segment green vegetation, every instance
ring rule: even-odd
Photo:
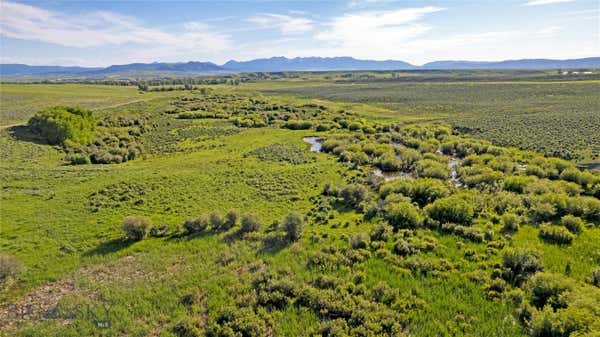
[[[52,145],[63,144],[67,141],[77,143],[85,143],[90,141],[92,133],[95,127],[95,120],[91,111],[79,108],[67,107],[53,107],[39,112],[30,119],[28,125],[32,132],[39,135],[42,139]]]
[[[0,214],[0,304],[35,305],[43,309],[110,305],[110,327],[101,330],[86,316],[34,320],[0,317],[0,334],[10,336],[454,336],[586,336],[600,330],[600,173],[579,169],[573,161],[549,157],[484,140],[438,121],[426,121],[411,115],[378,114],[379,108],[274,95],[262,96],[249,88],[281,90],[283,83],[256,79],[257,83],[146,92],[132,91],[146,99],[110,108],[94,107],[95,126],[76,142],[67,140],[57,147],[27,136],[33,131],[27,126],[0,130]],[[322,153],[312,152],[304,139],[320,142]],[[498,95],[497,104],[515,104]],[[423,83],[427,85],[466,85],[459,83]],[[87,106],[74,101],[68,106]]]
[[[427,75],[404,76],[397,80],[362,79],[354,77],[336,81],[327,81],[317,77],[314,82],[289,81],[273,86],[256,85],[264,92],[274,94],[292,94],[307,98],[317,98],[325,100],[373,104],[395,112],[402,117],[410,116],[418,120],[439,120],[449,123],[461,131],[471,133],[480,138],[489,140],[499,145],[519,147],[526,150],[533,150],[551,156],[588,161],[600,159],[600,145],[597,131],[600,127],[598,115],[600,107],[597,93],[598,81],[566,81],[543,76],[532,83],[525,77],[506,72],[501,79],[487,76],[474,83],[472,77],[458,78],[451,75],[428,79]]]

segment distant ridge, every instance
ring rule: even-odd
[[[225,72],[259,72],[304,71],[400,70],[439,69],[547,69],[570,68],[600,68],[600,57],[562,60],[540,59],[509,60],[493,62],[469,61],[437,61],[418,66],[403,61],[393,60],[378,61],[372,60],[362,60],[349,57],[300,57],[294,58],[276,57],[243,61],[230,60],[221,66],[210,62],[198,62],[194,61],[171,63],[160,62],[148,63],[136,63],[110,66],[105,68],[95,68],[60,66],[34,66],[22,64],[0,64],[0,76],[11,76],[50,75],[56,74],[73,75],[106,75],[133,72],[170,72],[195,74]]]
[[[391,60],[380,61],[355,59],[350,57],[333,57],[329,58],[315,57],[289,58],[279,57],[266,58],[240,62],[232,60],[221,66],[226,70],[237,71],[325,71],[348,70],[396,70],[417,69],[417,67],[406,62]]]
[[[71,73],[73,74],[99,70],[103,68],[78,67],[74,66],[34,66],[23,64],[0,64],[0,75],[13,75],[11,76],[20,75],[34,75],[38,74],[67,73]]]
[[[120,65],[113,65],[95,72],[100,73],[105,73],[105,74],[137,71],[180,72],[186,72],[197,73],[221,71],[224,70],[216,64],[209,62],[197,62],[192,61],[184,63],[164,63],[160,62],[148,63],[136,63]]]
[[[422,69],[546,69],[569,68],[591,68],[600,67],[600,57],[593,57],[589,58],[561,60],[541,59],[531,59],[509,60],[494,62],[462,61],[438,61],[427,63],[420,67]]]

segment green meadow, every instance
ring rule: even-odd
[[[183,90],[145,92],[134,86],[75,84],[1,84],[0,122],[0,336],[245,336],[596,336],[600,326],[600,173],[578,168],[576,160],[598,160],[598,103],[596,82],[490,83],[343,83],[308,74],[306,79],[261,81],[231,85],[204,86]],[[92,112],[87,113],[46,109],[53,106],[79,106]],[[305,137],[314,137],[321,151],[312,151]],[[73,125],[91,125],[89,129],[71,132]]]

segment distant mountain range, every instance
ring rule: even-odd
[[[221,66],[224,70],[244,72],[267,71],[271,72],[282,71],[325,71],[348,70],[394,70],[417,69],[419,68],[404,61],[387,60],[383,61],[364,60],[360,60],[349,57],[333,57],[329,58],[315,57],[292,58],[278,57],[266,58],[240,62],[232,60]]]
[[[96,68],[61,66],[34,66],[22,64],[0,64],[0,76],[63,75],[92,76],[107,75],[131,72],[170,72],[194,74],[228,72],[253,72],[306,71],[375,70],[464,69],[546,69],[569,68],[600,68],[600,57],[564,60],[536,59],[509,60],[493,62],[463,61],[437,61],[428,63],[421,66],[416,66],[406,62],[394,60],[377,61],[373,60],[361,60],[350,57],[309,57],[297,58],[274,57],[245,61],[229,61],[222,65],[217,65],[211,62],[149,63],[136,63],[120,65],[114,65],[103,68]]]

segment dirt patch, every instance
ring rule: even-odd
[[[64,297],[77,291],[75,284],[72,281],[60,280],[42,286],[28,293],[16,301],[2,306],[0,313],[0,333],[8,333],[8,335],[20,325],[34,320],[43,319],[48,316],[48,313],[52,311]],[[62,322],[68,323],[67,319]]]
[[[58,321],[62,324],[68,324],[73,321],[66,318],[69,314],[68,310],[74,311],[79,309],[61,306],[63,301],[66,297],[79,297],[89,301],[101,303],[102,301],[98,293],[83,284],[88,284],[92,286],[101,284],[120,283],[128,283],[142,278],[150,280],[156,277],[155,273],[144,270],[140,261],[140,257],[136,255],[129,255],[118,259],[95,265],[86,266],[60,280],[36,288],[15,301],[3,305],[0,311],[0,335],[13,335],[15,330],[21,326],[38,320],[53,319]],[[169,274],[173,276],[179,268],[179,263],[175,263],[170,268]]]

